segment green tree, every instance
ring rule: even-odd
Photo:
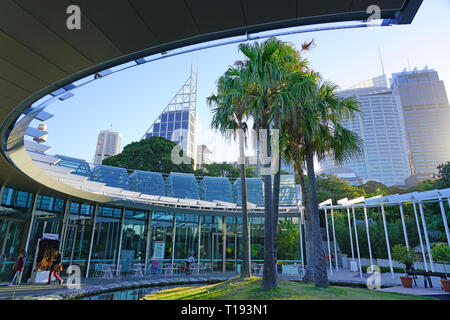
[[[286,109],[291,108],[292,104],[287,88],[292,83],[291,77],[296,71],[296,67],[300,61],[298,52],[293,45],[281,41],[274,38],[271,38],[261,43],[241,44],[239,48],[246,58],[241,75],[243,82],[247,84],[247,96],[249,100],[249,112],[254,120],[254,129],[265,129],[265,141],[270,141],[272,124],[277,128],[282,117],[287,114]],[[264,184],[265,225],[264,230],[264,266],[262,284],[263,289],[277,288],[277,277],[275,265],[276,261],[275,252],[275,236],[277,231],[275,221],[274,208],[277,204],[277,198],[273,202],[272,181],[271,174],[263,174]],[[261,150],[262,156],[271,159],[271,148],[269,142],[267,148]],[[270,159],[264,166],[268,171],[271,166]],[[278,183],[276,179],[274,187],[276,193]]]
[[[167,173],[174,172],[193,173],[193,161],[189,164],[174,164],[171,159],[172,149],[177,145],[173,142],[161,137],[151,137],[148,139],[143,139],[137,142],[133,142],[124,147],[123,151],[119,154],[103,160],[103,164],[117,167],[121,167],[133,170],[137,170]]]
[[[323,247],[319,215],[314,164],[315,155],[320,159],[327,155],[339,163],[360,154],[362,149],[362,141],[356,134],[341,125],[342,119],[351,117],[355,112],[359,112],[359,104],[355,97],[342,98],[336,94],[337,86],[328,81],[323,81],[318,73],[310,72],[308,77],[313,80],[308,82],[312,87],[309,95],[301,97],[296,111],[293,115],[296,126],[301,132],[303,141],[304,155],[308,177],[308,213],[306,217],[311,225],[310,239],[312,247],[311,257],[315,284],[318,288],[328,286],[326,268],[323,257]]]
[[[442,164],[441,164],[437,167],[438,171],[438,172],[435,176],[436,179],[434,183],[435,188],[439,189],[450,188],[450,161],[447,162]]]
[[[218,130],[224,135],[229,137],[231,135],[238,138],[239,144],[240,166],[242,210],[241,216],[242,218],[242,241],[243,245],[241,277],[251,277],[250,254],[250,247],[247,202],[246,173],[245,162],[245,152],[247,125],[246,120],[248,113],[247,106],[246,83],[241,76],[243,63],[237,63],[235,67],[230,67],[219,79],[217,84],[216,93],[207,98],[208,105],[214,108],[212,110],[213,115],[211,125],[211,127]]]

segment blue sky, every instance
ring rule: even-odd
[[[75,96],[63,102],[58,101],[48,107],[47,111],[56,116],[47,121],[48,138],[46,144],[52,146],[51,154],[61,154],[81,158],[92,163],[99,131],[112,128],[122,134],[122,147],[131,142],[139,140],[189,76],[192,60],[198,71],[198,89],[197,106],[199,122],[199,131],[197,135],[197,144],[207,144],[213,151],[215,161],[235,161],[237,156],[236,144],[224,141],[219,135],[209,129],[210,111],[206,103],[206,97],[215,91],[215,82],[228,66],[243,57],[238,53],[238,44],[233,44],[172,57],[149,63],[102,78],[91,84],[75,90]],[[379,53],[379,49],[383,58],[384,68],[387,75],[417,66],[418,70],[427,66],[438,71],[441,80],[445,81],[447,93],[450,85],[450,0],[425,0],[411,25],[314,32],[278,37],[284,41],[289,41],[298,47],[306,40],[314,39],[316,47],[304,54],[313,69],[321,73],[324,78],[332,81],[344,89],[354,84],[382,74]]]

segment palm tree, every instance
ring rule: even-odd
[[[293,121],[291,133],[297,138],[300,143],[301,150],[293,155],[300,156],[297,163],[301,163],[304,158],[308,176],[307,201],[307,224],[311,225],[307,228],[307,236],[310,243],[310,258],[315,285],[319,287],[328,286],[326,267],[323,257],[323,247],[320,224],[314,168],[314,155],[320,159],[327,155],[332,156],[339,164],[348,159],[361,153],[362,147],[362,141],[356,134],[341,125],[342,119],[351,117],[355,112],[359,112],[359,104],[355,97],[342,98],[336,94],[337,86],[330,82],[323,81],[318,73],[310,72],[307,76],[311,81],[307,82],[312,86],[309,95],[300,96],[298,107],[292,117]]]
[[[255,128],[265,130],[265,142],[270,141],[272,125],[275,122],[275,128],[279,128],[283,117],[289,113],[288,111],[293,105],[287,91],[293,73],[297,72],[300,62],[299,53],[291,44],[283,42],[274,38],[270,38],[263,43],[241,44],[238,49],[246,56],[245,67],[241,74],[245,83],[250,84],[247,88],[247,95],[249,99],[249,113],[254,117]],[[264,261],[262,289],[277,288],[277,280],[275,254],[275,238],[277,227],[277,216],[273,213],[278,210],[278,191],[273,197],[272,184],[272,179],[270,171],[271,162],[270,160],[265,164],[264,181],[264,201],[265,209],[264,242]],[[269,142],[262,151],[263,157],[271,158],[271,148]],[[276,181],[275,189],[279,191],[279,175]]]
[[[209,106],[214,107],[211,127],[220,131],[226,135],[232,130],[235,137],[237,134],[239,140],[240,162],[242,221],[242,237],[243,249],[241,277],[251,277],[248,217],[245,158],[245,152],[247,125],[245,119],[247,116],[247,111],[245,89],[240,77],[240,73],[243,67],[241,62],[235,63],[236,68],[230,67],[224,75],[219,78],[217,86],[217,94],[207,97],[207,102]]]

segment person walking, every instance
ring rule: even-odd
[[[194,262],[195,264],[195,259],[192,253],[186,261],[186,274],[189,275],[190,275],[190,267]]]
[[[15,273],[13,278],[9,284],[8,286],[11,287],[14,285],[19,285],[23,271],[24,271],[26,262],[26,254],[25,250],[21,250],[18,256],[14,265],[13,266],[13,271],[15,268]]]
[[[64,282],[63,281],[59,275],[58,273],[62,271],[62,259],[59,250],[56,250],[55,253],[52,264],[50,269],[49,278],[47,285],[50,285],[53,273],[58,280],[60,285]]]

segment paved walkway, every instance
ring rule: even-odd
[[[239,274],[233,273],[218,273],[208,273],[197,275],[176,275],[172,276],[150,275],[138,278],[129,276],[126,276],[119,279],[85,278],[81,279],[80,289],[74,290],[68,288],[64,283],[61,287],[57,283],[50,286],[39,284],[23,284],[14,288],[6,286],[0,286],[0,300],[11,299],[23,299],[27,300],[36,299],[66,299],[71,297],[110,291],[116,290],[119,288],[128,289],[140,287],[155,286],[163,286],[176,284],[193,283],[210,283],[223,281]],[[381,276],[381,291],[404,293],[423,296],[435,296],[441,299],[450,299],[450,293],[443,292],[438,278],[432,277],[433,288],[424,288],[423,277],[419,276],[417,280],[417,287],[409,288],[402,288],[400,278],[403,274],[396,273],[393,280],[391,273],[383,273]],[[332,285],[347,284],[352,284],[362,286],[366,286],[368,278],[372,275],[367,274],[363,274],[362,279],[359,273],[350,272],[349,270],[340,270],[332,274],[328,271],[329,280]],[[302,276],[294,275],[287,275],[279,274],[280,277],[289,280],[300,281]]]
[[[176,275],[172,276],[150,275],[138,278],[130,276],[124,276],[119,279],[85,278],[81,279],[80,289],[69,289],[64,282],[61,286],[55,281],[49,286],[42,284],[22,284],[19,286],[11,288],[5,285],[0,287],[0,300],[11,299],[31,300],[36,299],[51,299],[59,300],[87,294],[96,294],[102,292],[117,290],[119,288],[128,289],[142,287],[189,283],[210,283],[223,281],[238,275],[235,273],[207,273],[198,275]]]
[[[380,291],[403,293],[422,296],[434,296],[440,299],[450,299],[450,293],[442,291],[439,277],[431,277],[433,288],[425,288],[423,276],[419,276],[416,281],[417,285],[416,287],[413,282],[413,288],[406,288],[402,287],[400,277],[404,275],[403,273],[394,273],[394,279],[391,273],[382,273],[380,281],[381,288]],[[363,286],[367,285],[368,278],[372,276],[371,274],[363,273],[361,278],[360,272],[352,272],[347,269],[341,269],[337,272],[333,271],[332,275],[328,269],[328,276],[329,280],[332,285],[346,284],[353,284]],[[299,276],[283,275],[280,277],[290,280],[298,281],[302,278]]]

